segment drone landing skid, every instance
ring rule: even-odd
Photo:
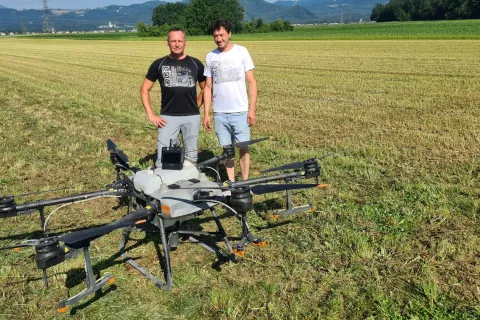
[[[99,290],[108,283],[113,283],[114,281],[113,275],[107,273],[102,277],[96,280],[95,279],[91,262],[90,258],[89,247],[84,247],[83,249],[85,261],[85,265],[86,277],[85,281],[88,287],[76,295],[64,300],[59,303],[58,311],[63,313],[67,311],[67,306],[74,304],[78,302],[86,297]]]
[[[286,192],[287,209],[275,210],[273,214],[275,216],[273,217],[280,215],[288,215],[296,213],[315,210],[315,208],[311,204],[300,206],[294,207],[292,206],[290,189],[289,191],[288,189]]]
[[[263,238],[259,238],[252,234],[248,224],[246,213],[242,213],[239,217],[241,221],[242,225],[242,236],[240,242],[239,242],[233,246],[233,253],[241,257],[245,256],[245,247],[251,243],[258,246],[263,247],[267,244]]]
[[[164,290],[169,290],[172,285],[172,277],[170,261],[169,250],[165,244],[167,243],[167,239],[163,220],[156,215],[152,222],[154,225],[158,226],[160,233],[161,240],[163,249],[163,253],[165,258],[164,275],[164,281],[161,280],[154,276],[151,272],[144,268],[130,257],[125,250],[126,244],[129,240],[129,236],[132,231],[130,228],[125,228],[122,234],[122,238],[120,244],[120,252],[124,262],[128,263],[146,277],[153,282],[154,282],[157,287]]]
[[[307,205],[299,206],[295,207],[287,206],[287,209],[278,210],[274,211],[273,215],[288,215],[297,213],[301,212],[312,211],[315,209],[311,204]]]
[[[230,261],[235,261],[234,251],[218,216],[214,210],[210,207],[210,211],[217,226],[218,230],[217,232],[210,232],[183,230],[178,230],[167,232],[164,219],[158,215],[156,215],[151,223],[159,228],[160,236],[165,262],[163,269],[164,273],[164,280],[161,280],[154,276],[151,272],[144,268],[131,258],[125,251],[126,244],[128,240],[131,229],[125,229],[122,235],[122,239],[120,243],[120,250],[121,256],[125,262],[129,263],[133,267],[150,280],[159,288],[163,290],[169,290],[172,285],[172,274],[170,260],[170,249],[178,247],[179,237],[186,238],[193,243],[196,243],[207,250],[217,255],[217,257],[223,261],[232,260]],[[209,236],[216,237],[221,236],[226,244],[228,251],[232,254],[226,255],[217,249],[194,237],[195,236]]]

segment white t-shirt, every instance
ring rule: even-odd
[[[208,53],[206,59],[206,63],[204,71],[204,76],[212,78],[213,94],[213,113],[228,113],[248,111],[248,103],[245,79],[245,73],[250,70],[254,69],[253,62],[247,49],[242,46],[234,44],[233,48],[226,52],[220,52],[218,48]]]

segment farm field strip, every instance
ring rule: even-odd
[[[480,272],[478,265],[480,242],[478,219],[480,212],[480,40],[370,41],[254,41],[238,42],[248,48],[254,60],[259,89],[258,124],[252,130],[253,138],[272,136],[271,140],[252,147],[252,172],[337,151],[344,151],[322,161],[322,182],[331,184],[328,190],[297,192],[294,196],[295,203],[313,202],[317,208],[314,213],[287,218],[275,227],[270,212],[285,203],[282,195],[256,196],[257,213],[250,218],[252,227],[269,241],[267,248],[248,248],[246,259],[217,271],[212,268],[215,258],[193,245],[183,244],[172,254],[175,286],[171,292],[163,292],[118,260],[118,231],[92,243],[95,270],[114,273],[119,288],[81,307],[73,318],[182,318],[186,319],[285,318],[476,318],[480,316]],[[105,148],[105,139],[112,137],[133,161],[151,154],[156,149],[156,131],[147,122],[139,96],[139,88],[150,62],[168,53],[165,41],[96,41],[17,39],[0,39],[0,193],[23,193],[76,185],[83,191],[99,189],[113,180],[114,173]],[[0,313],[23,318],[56,318],[55,305],[59,300],[82,290],[82,261],[79,257],[49,270],[52,286],[46,291],[31,260],[31,251],[2,253],[0,272]],[[115,221],[124,211],[114,211],[114,199],[68,207],[53,217],[51,227],[58,232]],[[38,235],[38,215],[1,220],[0,246]],[[161,272],[151,235],[142,244],[131,249],[138,262],[157,272]],[[213,41],[189,41],[186,53],[203,61],[207,52],[213,48]],[[200,149],[217,146],[216,137],[201,130]],[[224,221],[228,234],[237,235],[238,223],[229,218]],[[155,84],[152,104],[159,107],[159,87]],[[213,231],[211,221],[201,226]]]

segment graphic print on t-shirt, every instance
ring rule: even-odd
[[[192,77],[192,72],[188,67],[178,66],[162,66],[162,75],[164,79],[164,83],[165,87],[193,87],[196,85],[193,75]]]
[[[235,63],[232,61],[212,61],[212,75],[215,83],[217,84],[227,82],[231,82],[240,81],[241,79],[242,70],[235,66]]]

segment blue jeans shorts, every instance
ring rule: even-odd
[[[237,142],[242,142],[250,140],[250,128],[247,121],[247,116],[248,112],[240,112],[238,113],[214,113],[214,126],[219,142],[222,147],[233,144]]]

